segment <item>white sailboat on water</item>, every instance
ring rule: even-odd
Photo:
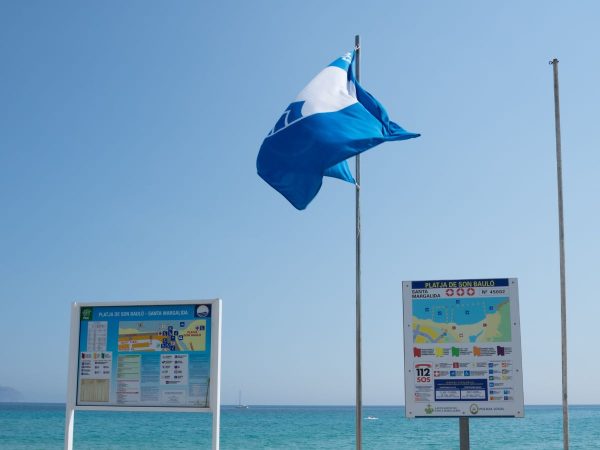
[[[236,408],[241,409],[247,409],[250,407],[247,405],[242,404],[242,400],[241,389],[238,393],[238,404],[236,407]]]

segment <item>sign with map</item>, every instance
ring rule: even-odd
[[[123,304],[92,304],[79,305],[76,395],[75,407],[107,407],[111,409],[122,407],[142,407],[211,409],[211,384],[217,384],[213,370],[214,351],[213,346],[215,321],[219,306],[214,301],[198,302],[150,304],[131,303]]]
[[[480,279],[413,281],[403,282],[405,378],[406,417],[477,417],[496,416],[523,417],[522,369],[518,304],[518,284],[516,278]]]

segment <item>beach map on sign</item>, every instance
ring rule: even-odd
[[[413,343],[471,343],[494,342],[511,342],[511,328],[509,297],[479,298],[474,297],[461,299],[451,298],[425,299],[413,299],[412,305],[413,319]]]
[[[118,352],[163,351],[206,351],[206,320],[191,320],[181,321],[119,321]]]

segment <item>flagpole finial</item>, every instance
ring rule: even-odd
[[[556,58],[553,58],[553,59],[549,61],[550,66],[551,65],[554,65],[560,61]]]

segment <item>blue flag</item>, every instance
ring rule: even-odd
[[[305,209],[320,189],[324,175],[355,183],[346,160],[383,142],[408,139],[420,136],[419,134],[408,132],[390,120],[384,107],[356,81],[354,73],[354,53],[348,53],[333,62],[316,76],[298,95],[294,102],[289,105],[262,143],[257,159],[257,170],[259,175],[299,210]]]

